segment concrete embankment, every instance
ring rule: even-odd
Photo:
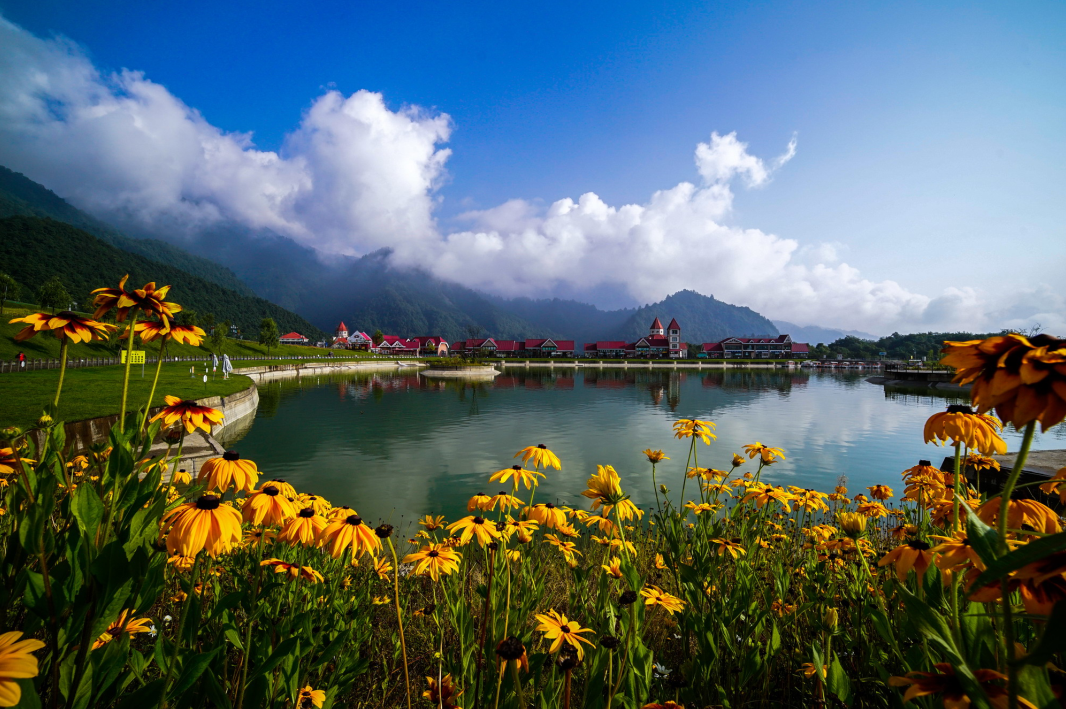
[[[412,369],[428,366],[422,362],[406,362],[382,360],[361,362],[308,363],[304,364],[270,365],[235,369],[234,373],[250,377],[256,382],[260,382],[306,376],[330,374],[351,371],[389,371],[399,369]]]

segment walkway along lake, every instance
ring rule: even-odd
[[[787,458],[764,472],[764,481],[830,491],[843,474],[853,495],[874,483],[885,483],[901,494],[899,473],[923,457],[939,462],[948,452],[922,443],[922,428],[929,415],[961,400],[951,397],[894,393],[864,380],[868,373],[829,373],[775,369],[692,371],[593,369],[574,370],[510,369],[488,382],[427,380],[412,369],[313,376],[259,383],[260,402],[256,415],[227,430],[222,442],[256,462],[267,477],[285,477],[301,491],[322,495],[336,505],[350,505],[367,519],[405,523],[424,513],[446,514],[450,522],[465,511],[466,500],[476,492],[498,493],[499,486],[486,480],[491,473],[514,464],[513,454],[525,446],[544,443],[562,458],[563,471],[550,470],[535,499],[588,507],[580,492],[597,464],[612,464],[622,477],[623,487],[644,508],[655,505],[645,448],[662,448],[671,459],[660,464],[658,479],[678,495],[688,443],[672,438],[671,424],[679,418],[699,418],[717,423],[718,440],[699,449],[700,466],[729,469],[732,454],[754,440],[785,449]],[[1038,448],[1065,448],[1066,432],[1061,426],[1037,438]],[[1010,429],[1005,436],[1014,451],[1021,437]]]

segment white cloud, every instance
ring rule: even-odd
[[[586,292],[623,283],[635,300],[649,303],[686,287],[793,322],[874,331],[952,328],[986,329],[1037,322],[1064,332],[1062,298],[1049,292],[998,298],[993,309],[975,289],[949,288],[934,296],[913,292],[892,281],[872,282],[840,259],[841,244],[806,245],[762,231],[727,225],[736,180],[751,188],[764,187],[798,152],[794,136],[780,156],[767,161],[752,155],[734,132],[697,144],[694,157],[699,184],[684,182],[656,192],[642,204],[610,205],[591,192],[544,206],[521,199],[462,215],[463,231],[443,234],[433,218],[449,152],[450,117],[413,107],[391,110],[380,95],[362,90],[346,97],[333,90],[315,99],[278,152],[257,150],[250,135],[222,131],[162,87],[135,70],[101,74],[78,47],[62,39],[43,40],[0,18],[0,162],[45,184],[79,206],[97,214],[193,231],[220,222],[234,222],[253,229],[270,229],[325,252],[358,254],[389,246],[399,263],[422,266],[439,275],[499,294],[544,296],[559,292]]]

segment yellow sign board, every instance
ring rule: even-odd
[[[133,350],[130,362],[132,364],[145,364],[145,351]],[[127,357],[127,350],[121,350],[121,363],[125,364]]]

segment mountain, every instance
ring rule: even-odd
[[[273,317],[282,333],[296,330],[314,340],[323,337],[324,333],[303,318],[261,298],[247,296],[186,272],[173,265],[152,260],[140,255],[121,250],[83,230],[50,218],[14,216],[0,219],[0,243],[4,245],[0,267],[31,292],[52,276],[58,276],[73,299],[85,308],[90,298],[90,291],[96,288],[116,286],[124,274],[129,274],[131,283],[137,286],[150,281],[173,285],[172,298],[186,309],[200,314],[213,313],[218,321],[228,320],[249,335],[257,333],[262,318]]]
[[[51,191],[21,174],[0,166],[0,218],[15,216],[27,216],[49,218],[72,225],[120,249],[158,262],[170,264],[188,273],[245,296],[255,296],[253,290],[240,280],[233,271],[209,259],[197,256],[167,242],[149,238],[130,238],[111,226],[77,209]]]
[[[681,327],[682,340],[691,344],[716,341],[732,336],[775,336],[780,333],[771,321],[747,307],[732,305],[690,290],[682,290],[657,303],[639,308],[624,322],[617,334],[617,338],[632,341],[648,334],[649,326],[657,316],[665,326],[675,317]]]
[[[593,342],[599,340],[616,339],[623,325],[634,314],[635,308],[603,311],[593,305],[573,300],[516,298],[508,299],[490,296],[491,301],[502,309],[518,316],[538,327],[539,331],[557,333],[549,336],[557,336],[584,342]]]
[[[521,339],[539,336],[561,336],[560,332],[530,322],[498,306],[489,297],[459,284],[443,281],[421,270],[396,268],[389,263],[389,250],[381,250],[347,262],[320,275],[320,284],[331,296],[303,303],[301,313],[332,330],[341,319],[351,328],[372,333],[379,328],[383,333],[409,336],[422,335],[439,335],[450,341],[472,337],[495,337],[505,339]]]
[[[813,345],[820,343],[827,344],[848,337],[852,337],[864,340],[878,340],[877,336],[860,331],[844,330],[814,326],[799,326],[786,321],[775,320],[774,323],[780,332],[789,334],[794,341],[809,343]]]

